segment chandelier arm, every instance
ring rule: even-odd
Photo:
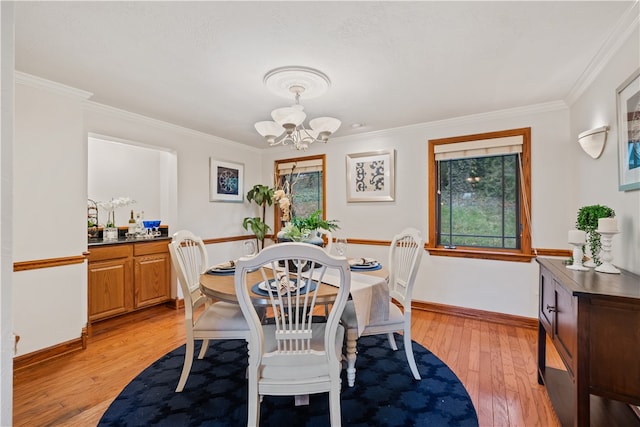
[[[306,141],[310,144],[314,142],[319,142],[322,140],[320,140],[310,132],[312,131],[308,129],[303,125],[305,124],[300,124],[296,130],[298,134],[301,141]]]

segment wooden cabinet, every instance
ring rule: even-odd
[[[108,261],[98,261],[89,264],[89,275],[88,279],[89,287],[88,293],[89,297],[89,320],[92,321],[125,313],[131,311],[133,305],[131,295],[131,261],[127,258]]]
[[[537,259],[540,266],[540,292],[538,352],[538,382],[546,386],[550,399],[563,426],[640,426],[640,420],[627,404],[640,406],[640,277],[629,273],[615,275],[591,271],[583,272],[566,269],[561,260]],[[566,366],[566,371],[546,367],[547,336]]]
[[[134,248],[134,304],[135,308],[140,308],[165,302],[170,298],[170,261],[168,251],[168,242],[141,243],[135,243]]]
[[[89,322],[101,320],[130,312],[134,310],[170,301],[170,261],[168,251],[169,240],[147,242],[122,243],[94,246],[90,247],[88,261],[88,312]]]
[[[554,276],[547,269],[541,268],[540,277],[540,305],[539,316],[540,320],[568,370],[572,373],[575,372],[575,359],[577,340],[577,327],[576,323],[577,315],[577,298],[572,296],[570,292],[560,284]]]

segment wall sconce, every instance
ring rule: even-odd
[[[602,154],[606,140],[607,134],[609,127],[607,125],[588,130],[579,134],[578,137],[578,141],[584,151],[593,158],[596,159]]]

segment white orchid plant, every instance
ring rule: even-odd
[[[97,205],[98,207],[107,211],[107,222],[104,226],[108,228],[111,227],[115,227],[115,209],[128,206],[132,204],[136,203],[136,201],[128,197],[119,197],[117,198],[112,198],[111,201],[105,202],[98,202]]]
[[[281,216],[280,219],[285,223],[291,222],[292,216],[293,188],[299,177],[298,173],[294,174],[297,164],[298,163],[294,163],[288,179],[284,178],[281,180],[279,176],[276,174],[275,179],[276,185],[273,197],[274,202],[278,203],[278,206],[281,212]]]
[[[284,189],[279,189],[274,192],[274,200],[278,205],[281,212],[282,213],[281,218],[282,221],[287,222],[291,220],[291,201],[289,196]]]

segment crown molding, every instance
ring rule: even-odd
[[[49,92],[64,96],[86,100],[93,96],[93,93],[42,78],[37,76],[15,70],[14,74],[15,78],[15,83],[39,89],[45,90]]]
[[[424,123],[428,127],[435,127],[470,124],[492,120],[498,120],[522,116],[556,111],[568,108],[567,104],[561,100],[548,102],[492,111],[440,120]]]
[[[447,127],[486,122],[492,120],[498,120],[516,117],[568,109],[567,104],[561,100],[524,106],[499,110],[433,121],[392,128],[383,129],[375,131],[354,134],[331,138],[331,141],[339,141],[362,137],[381,136],[404,130],[417,129],[427,129],[441,127]]]
[[[80,99],[84,101],[83,105],[85,110],[97,112],[111,116],[152,126],[157,128],[174,131],[181,134],[201,138],[230,147],[258,153],[260,149],[205,133],[139,114],[131,112],[89,100],[93,93],[79,89],[16,70],[15,73],[15,83],[20,84],[64,96]]]
[[[157,119],[152,118],[136,113],[92,101],[86,101],[84,104],[86,110],[108,115],[114,117],[143,124],[157,128],[176,132],[188,136],[205,139],[215,143],[225,145],[231,148],[240,149],[257,153],[260,152],[260,149],[237,142],[219,137],[203,132],[177,125]]]
[[[577,100],[593,82],[602,70],[621,47],[639,26],[640,13],[638,0],[636,0],[628,9],[618,21],[610,32],[600,48],[576,82],[565,98],[565,102],[569,106],[573,105]]]

